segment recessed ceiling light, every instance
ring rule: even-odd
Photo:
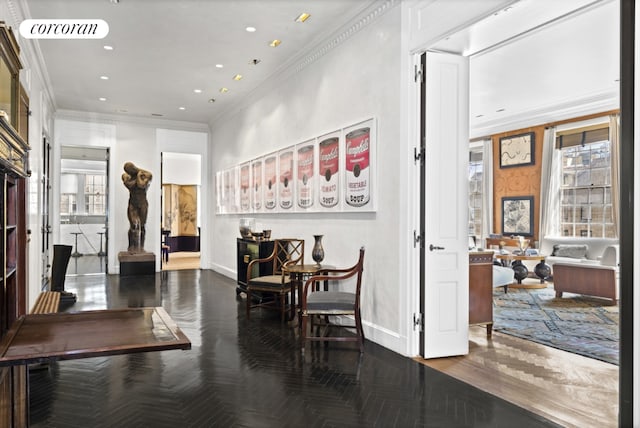
[[[246,31],[249,32],[256,32],[256,28],[251,26],[247,26],[249,27],[246,27]]]
[[[501,112],[505,111],[505,108],[499,108],[501,109],[497,109],[496,112]]]
[[[233,78],[234,80],[238,81],[242,79],[244,77],[240,74],[236,74]]]
[[[178,109],[183,111],[187,109],[184,107],[178,107],[180,108]]]
[[[117,112],[122,113],[126,113],[129,111],[125,109],[118,109]]]
[[[200,89],[194,89],[193,92],[196,93],[202,93],[202,90]]]
[[[251,65],[256,65],[260,63],[262,61],[259,59],[253,59],[248,63]]]
[[[109,45],[106,45],[102,47],[105,48],[103,49],[110,51],[114,49],[113,47]]]
[[[219,93],[224,93],[228,92],[228,88],[224,87],[221,87],[219,91],[221,92]]]
[[[298,22],[302,23],[306,21],[310,16],[310,14],[306,13],[302,13],[297,17],[295,18],[295,22]]]
[[[101,78],[99,79],[105,80],[109,80],[109,77],[104,75],[99,77]]]
[[[160,117],[164,116],[162,115],[164,114],[152,113],[151,112],[151,116]]]
[[[269,46],[274,47],[276,47],[280,45],[281,43],[282,42],[278,39],[273,39],[269,44]]]
[[[482,117],[485,115],[481,114],[479,114],[474,117],[478,118]]]
[[[222,64],[216,64],[215,67],[218,68],[222,68],[225,66]]]
[[[214,103],[216,100],[213,98],[211,98],[207,101],[210,103]]]
[[[101,101],[105,101],[108,99],[104,97],[100,97],[99,100]]]

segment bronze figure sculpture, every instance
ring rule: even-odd
[[[148,211],[148,202],[146,196],[146,192],[149,187],[152,176],[151,172],[137,167],[131,161],[124,164],[124,172],[121,179],[130,192],[127,214],[130,225],[128,233],[128,241],[129,239],[128,251],[132,253],[144,253],[144,243],[146,231],[145,227]]]

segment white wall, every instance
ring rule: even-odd
[[[202,157],[198,155],[179,153],[164,152],[162,155],[162,178],[163,184],[192,185],[201,185],[202,181],[201,172]],[[206,145],[206,139],[202,142]]]
[[[208,136],[206,132],[177,129],[166,129],[171,122],[139,119],[96,119],[94,115],[85,115],[74,112],[62,112],[56,122],[54,157],[52,163],[55,168],[51,173],[59,183],[60,171],[60,146],[84,146],[109,148],[110,154],[108,177],[109,192],[108,237],[108,273],[119,273],[118,253],[127,250],[129,222],[127,218],[127,211],[129,192],[121,181],[124,162],[132,162],[137,166],[151,172],[153,176],[147,195],[149,210],[146,227],[145,250],[156,254],[156,270],[160,270],[160,202],[161,192],[160,169],[160,152],[169,150],[176,152],[181,150],[206,156]],[[61,242],[67,239],[62,236],[59,218],[59,186],[54,186],[53,208],[53,242]],[[193,128],[205,128],[195,124]],[[204,254],[206,249],[200,249]]]
[[[406,339],[399,334],[408,314],[399,314],[400,292],[406,285],[399,282],[401,265],[398,224],[404,208],[400,203],[400,172],[404,164],[401,160],[401,148],[408,143],[401,140],[400,99],[401,76],[400,63],[400,7],[395,7],[311,64],[303,68],[260,98],[252,99],[240,111],[212,124],[212,170],[217,171],[250,159],[372,117],[377,118],[377,160],[378,210],[374,213],[284,214],[250,214],[265,228],[272,229],[272,237],[300,237],[306,240],[306,261],[310,262],[314,234],[324,234],[325,263],[343,267],[356,262],[359,246],[366,246],[362,313],[367,337],[403,354]],[[238,219],[247,215],[216,215],[210,236],[213,246],[210,263],[211,267],[233,278],[236,274],[236,239],[239,235]],[[210,186],[211,201],[215,200],[214,187]]]

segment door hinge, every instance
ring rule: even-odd
[[[424,244],[423,243],[423,235],[422,233],[418,233],[415,229],[413,232],[413,235],[414,247],[415,249],[418,244],[420,248],[423,248]]]
[[[415,147],[414,148],[414,164],[418,165],[418,162],[422,165],[424,161],[424,155],[425,151],[424,147],[419,148]]]
[[[422,64],[415,64],[414,67],[414,81],[417,83],[424,83],[423,74],[423,69]]]
[[[422,332],[424,329],[424,321],[423,314],[421,313],[414,313],[413,316],[413,329]]]

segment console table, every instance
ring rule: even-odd
[[[492,332],[493,320],[493,251],[479,252],[469,252],[469,325],[486,325],[487,336],[491,336]]]
[[[517,282],[513,286],[517,288],[546,288],[545,279],[550,276],[551,268],[545,263],[546,255],[536,255],[496,254],[495,258],[503,261],[503,265],[511,261],[511,266],[514,270],[514,276]],[[540,262],[534,267],[534,272],[540,280],[540,284],[523,284],[522,280],[528,277],[528,268],[521,261],[536,261]]]

